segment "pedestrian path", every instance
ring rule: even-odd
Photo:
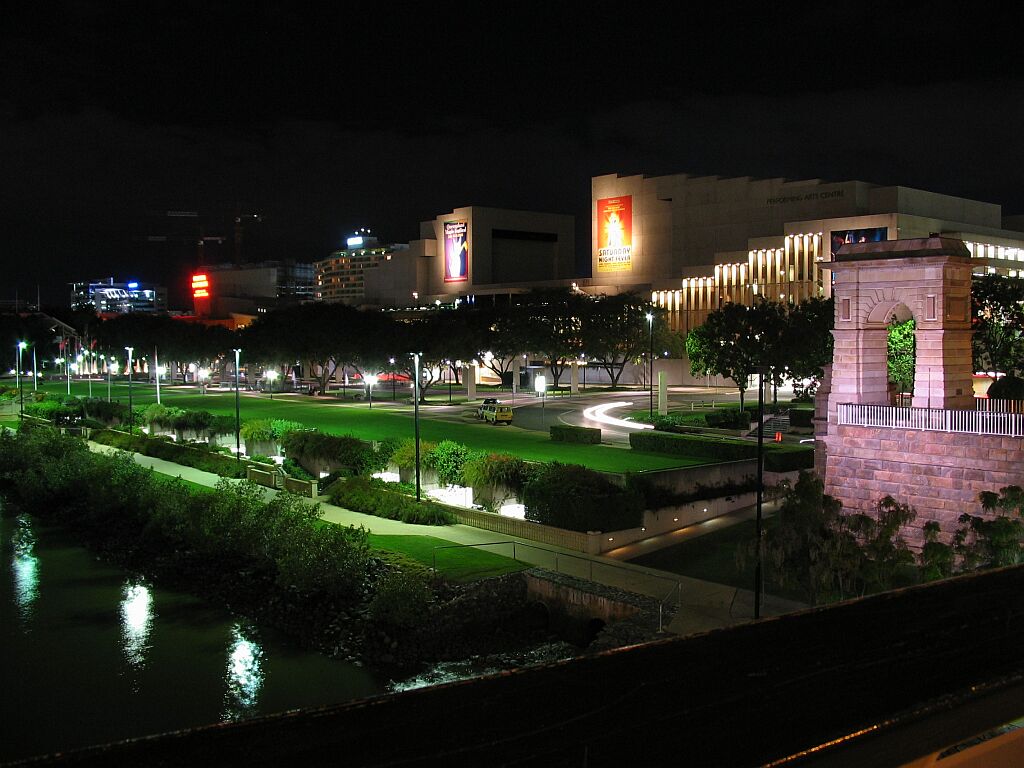
[[[316,500],[321,506],[321,519],[340,525],[362,527],[371,533],[385,535],[422,535],[445,539],[456,544],[482,546],[488,551],[512,557],[527,563],[653,598],[678,609],[666,629],[670,633],[684,635],[733,625],[752,620],[753,595],[748,591],[641,566],[599,555],[590,555],[459,524],[444,527],[408,524],[360,513],[330,504],[322,497]],[[159,473],[213,488],[222,478],[218,475],[141,454],[132,454],[136,462]],[[762,615],[769,616],[798,610],[805,606],[768,596],[763,602]],[[116,453],[112,447],[89,442],[90,450],[103,453]],[[273,498],[279,491],[264,487],[264,498]],[[443,560],[438,569],[443,573]]]

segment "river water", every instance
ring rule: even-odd
[[[302,707],[339,703],[380,693],[384,686],[365,669],[295,647],[277,633],[255,625],[192,596],[154,586],[100,560],[61,531],[27,516],[0,518],[0,724],[0,761]]]

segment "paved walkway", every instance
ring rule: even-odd
[[[588,555],[515,537],[506,536],[466,525],[438,526],[414,525],[363,514],[329,504],[322,497],[316,500],[321,506],[323,520],[343,525],[361,526],[371,533],[387,535],[427,535],[460,544],[479,545],[492,544],[485,549],[534,565],[664,601],[667,605],[678,604],[678,611],[666,630],[680,636],[751,621],[753,613],[753,594],[748,591],[615,560],[609,557]],[[222,479],[217,475],[141,454],[132,454],[138,463],[162,474],[180,478],[212,488]],[[762,615],[769,616],[798,610],[805,606],[767,596],[763,602]],[[111,447],[89,442],[90,449],[97,452],[114,453]],[[443,573],[444,550],[438,551],[438,569]],[[265,487],[264,498],[271,498],[279,492]]]

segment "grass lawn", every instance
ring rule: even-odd
[[[523,570],[530,566],[511,558],[499,555],[480,547],[464,547],[436,550],[437,547],[453,546],[453,542],[431,536],[411,535],[380,535],[370,533],[368,537],[370,545],[376,549],[401,553],[429,567],[433,567],[435,551],[438,572],[449,580],[463,582],[498,576]]]
[[[547,434],[514,427],[498,427],[462,417],[458,411],[450,411],[441,418],[430,414],[431,406],[421,408],[421,439],[436,442],[446,439],[455,440],[475,450],[513,454],[530,461],[577,463],[598,470],[613,472],[640,471],[700,465],[708,462],[680,457],[637,452],[623,447],[601,445],[577,445],[552,442]],[[280,418],[300,422],[317,428],[326,433],[353,435],[367,440],[404,439],[413,437],[412,406],[393,406],[387,398],[371,411],[366,402],[352,405],[328,400],[314,400],[299,396],[280,396],[271,401],[267,394],[254,395],[247,392],[240,397],[241,420]],[[206,410],[216,414],[233,415],[235,406],[233,391],[211,390],[205,397],[190,389],[163,387],[161,400],[165,405]],[[155,402],[155,389],[149,385],[133,385],[133,405],[144,405]],[[119,382],[113,386],[112,396],[121,402],[127,402],[127,383]],[[72,395],[88,396],[87,385],[81,382],[72,382]],[[51,382],[44,385],[46,391],[67,392],[62,382]],[[94,381],[93,392],[96,397],[106,397],[106,386]]]

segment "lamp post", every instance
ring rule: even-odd
[[[86,363],[85,368],[88,379],[88,384],[89,398],[93,399],[92,380],[92,364],[91,362],[92,352],[86,352]]]
[[[365,377],[366,384],[368,385],[369,407],[372,411],[372,400],[373,388],[377,383],[379,378],[377,374],[370,374]]]
[[[241,348],[233,348],[235,360],[234,371],[236,423],[236,461],[240,461],[240,407],[239,384],[239,361]]]
[[[391,368],[392,394],[393,395],[392,400],[395,401],[396,399],[396,378],[394,364],[395,366],[395,357],[390,357],[389,361]]]
[[[199,368],[197,372],[199,378],[201,395],[206,395],[206,381],[209,376],[210,371],[206,368]]]
[[[67,393],[70,397],[71,391],[71,370],[70,366],[71,364],[69,355],[64,358],[65,371],[66,373]]]
[[[133,360],[132,362],[133,350],[135,348],[126,346],[125,349],[128,353],[128,386],[129,408],[129,433],[132,433],[134,425],[133,422],[132,397],[132,385],[133,379],[132,372]]]
[[[23,420],[24,410],[23,385],[21,372],[22,362],[22,352],[27,346],[26,341],[19,341],[16,346],[17,350],[17,367],[16,372],[17,384],[19,392],[19,419]]]
[[[420,502],[421,490],[420,457],[419,403],[420,377],[420,359],[421,353],[413,353],[414,365],[414,431],[415,453],[416,495],[416,500]]]
[[[759,379],[758,398],[757,477],[756,484],[756,553],[754,603],[754,619],[760,619],[762,583],[762,534],[763,484],[764,460],[763,443],[764,401],[764,377],[770,369],[766,367],[758,367],[758,374]]]
[[[446,360],[448,385],[449,405],[452,401],[452,374],[453,372],[451,362],[450,360]]]
[[[156,386],[156,401],[158,405],[161,403],[160,390],[160,382],[161,368],[159,365],[157,347],[154,347],[154,370]]]
[[[36,345],[33,345],[33,391],[38,391],[38,371],[37,364]]]
[[[649,348],[649,398],[650,402],[649,413],[650,418],[653,419],[653,317],[653,313],[649,312],[646,315],[649,325],[649,337],[650,341]]]
[[[264,372],[264,377],[269,383],[270,400],[274,399],[273,398],[273,388],[275,380],[277,379],[279,374],[277,370],[271,369]]]
[[[546,422],[545,411],[546,389],[547,388],[546,377],[542,375],[535,376],[535,392],[542,397],[542,427]]]
[[[100,357],[104,362],[107,370],[108,378],[108,403],[111,403],[112,387],[112,371],[113,357],[108,359],[105,355]]]

